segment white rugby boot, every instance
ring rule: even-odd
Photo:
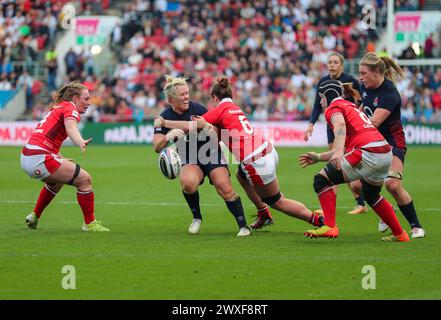
[[[193,219],[193,220],[188,230],[189,233],[192,234],[198,234],[199,232],[202,221],[201,219]]]

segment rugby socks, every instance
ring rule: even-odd
[[[45,184],[41,190],[35,207],[33,211],[36,215],[37,219],[39,219],[44,210],[56,195],[58,193],[53,190],[46,184]]]
[[[225,201],[226,204],[229,210],[233,215],[236,220],[239,227],[240,228],[246,227],[246,220],[244,214],[244,212],[240,197],[238,197],[238,198],[232,201]]]
[[[182,192],[184,197],[193,215],[193,218],[202,220],[202,218],[200,210],[199,199],[199,195],[198,191],[192,194],[188,194],[183,191]]]
[[[269,208],[266,205],[265,207],[258,209],[257,215],[262,219],[272,219]]]
[[[364,195],[361,195],[355,199],[357,204],[357,205],[365,207],[363,206],[366,206],[364,197],[362,196]]]
[[[320,227],[324,225],[324,217],[316,213],[312,213],[311,218],[309,221],[309,223],[315,226]]]
[[[324,216],[324,224],[330,227],[335,227],[336,221],[336,195],[332,187],[330,187],[325,190],[318,193],[318,196]]]
[[[87,191],[79,191],[78,189],[77,194],[77,199],[83,213],[84,219],[85,224],[89,224],[93,221],[95,220],[94,213],[94,194],[93,190]]]
[[[381,220],[387,224],[390,228],[395,236],[402,234],[403,230],[396,215],[392,205],[383,197],[381,195],[379,199],[372,207],[372,209],[380,216]]]
[[[417,227],[418,228],[422,228],[422,227],[418,219],[416,211],[412,200],[409,204],[405,205],[398,205],[399,208],[408,222],[410,224],[411,228]]]

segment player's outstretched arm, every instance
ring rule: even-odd
[[[313,130],[314,124],[310,122],[308,125],[307,129],[304,132],[304,141],[308,141],[311,136],[313,132]]]
[[[307,153],[300,155],[298,160],[299,164],[302,168],[309,166],[318,162],[321,160],[320,156],[321,155],[314,152],[307,152]]]
[[[72,119],[69,119],[65,121],[65,126],[68,137],[72,140],[74,144],[80,147],[81,153],[85,153],[87,146],[93,139],[94,138],[90,138],[86,140],[83,139],[78,129],[78,122]]]
[[[300,155],[298,161],[299,161],[299,165],[304,168],[310,165],[314,164],[318,162],[326,162],[330,160],[333,155],[335,150],[331,150],[329,151],[321,153],[309,152],[308,152],[304,154]]]

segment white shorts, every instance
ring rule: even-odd
[[[60,167],[63,162],[63,159],[61,155],[51,153],[37,146],[27,144],[23,149],[21,155],[20,161],[22,169],[32,178],[40,180],[47,178],[49,176],[56,170]]]
[[[272,146],[272,150],[256,160],[248,163],[246,158],[239,166],[239,174],[248,181],[250,185],[258,185],[262,186],[270,183],[276,179],[276,169],[278,165],[279,159],[277,151]]]
[[[383,183],[388,175],[389,170],[392,160],[392,151],[384,152],[388,150],[388,145],[386,141],[379,141],[377,142],[373,142],[366,145],[359,149],[355,149],[345,155],[341,163],[341,168],[351,182],[352,181],[362,179],[369,183],[377,184],[379,183]],[[376,150],[381,152],[371,152]]]

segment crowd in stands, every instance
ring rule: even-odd
[[[69,51],[64,60],[68,71],[64,81],[79,80],[85,83],[92,92],[92,105],[85,117],[90,121],[110,122],[117,121],[132,121],[139,122],[156,117],[166,106],[162,91],[164,75],[168,74],[188,77],[191,88],[191,99],[212,107],[208,93],[217,75],[226,74],[233,84],[235,100],[242,107],[249,118],[255,120],[308,120],[313,105],[317,80],[326,73],[326,60],[331,51],[342,53],[348,59],[361,56],[367,51],[374,51],[378,34],[376,29],[368,29],[363,23],[362,7],[373,2],[369,0],[350,1],[346,0],[301,0],[297,1],[279,0],[266,1],[262,0],[243,1],[239,0],[197,0],[171,3],[164,0],[138,0],[127,2],[121,15],[123,22],[114,29],[111,36],[111,48],[119,60],[113,73],[95,74],[90,53]],[[406,70],[407,77],[398,83],[403,99],[403,117],[405,121],[441,122],[440,110],[441,70],[432,73],[429,69],[412,68]],[[395,0],[396,10],[411,10],[423,8],[424,1]],[[373,3],[377,11],[377,21],[386,22],[385,12],[386,1],[378,0]],[[48,101],[35,101],[33,117],[38,120],[44,112]],[[56,18],[59,12],[55,4],[64,1],[52,1],[48,7]],[[83,9],[89,8],[96,0],[83,3]],[[46,53],[46,61],[51,61],[51,53]],[[48,81],[51,90],[55,85]]]
[[[48,1],[40,0],[0,0],[0,90],[13,90],[23,88],[26,94],[26,111],[29,113],[38,101],[34,101],[34,97],[40,93],[43,85],[47,85],[49,90],[56,90],[55,80],[57,69],[56,54],[53,47],[57,34],[61,30],[60,23],[63,18],[62,7],[70,2],[74,5],[76,14],[98,12],[102,12],[109,3],[109,0],[99,1],[86,1],[52,0]],[[47,70],[48,78],[43,82],[33,77],[36,62]]]
[[[441,123],[441,67],[435,72],[431,72],[430,69],[420,71],[415,69],[404,68],[405,74],[405,78],[397,82],[397,88],[401,95],[402,101],[402,118],[403,122],[417,122],[429,124]]]
[[[400,59],[404,59],[437,58],[441,58],[441,27],[440,25],[439,32],[435,33],[430,33],[422,44],[416,42],[414,43],[410,42],[405,49],[404,49],[399,57]]]
[[[374,42],[378,36],[374,29],[367,29],[363,24],[362,7],[366,1],[261,1],[187,1],[185,6],[177,4],[175,8],[166,10],[165,1],[138,1],[127,3],[123,15],[123,24],[115,29],[112,35],[112,47],[119,56],[120,61],[111,77],[102,77],[109,85],[98,85],[97,109],[102,122],[125,118],[143,119],[155,117],[161,112],[166,104],[162,96],[162,81],[165,74],[188,76],[192,89],[192,98],[210,107],[210,100],[207,94],[217,74],[227,74],[234,86],[236,99],[252,119],[267,120],[301,120],[308,119],[315,92],[314,85],[326,70],[325,65],[329,52],[336,51],[351,59],[364,50],[370,42]],[[103,79],[95,79],[91,82],[103,82]]]
[[[13,90],[17,88],[25,88],[27,100],[26,103],[28,108],[32,107],[32,96],[38,92],[38,85],[34,85],[34,80],[29,72],[32,67],[33,63],[39,59],[39,53],[44,51],[49,42],[54,41],[57,31],[57,15],[61,8],[60,3],[56,2],[42,1],[16,1],[0,0],[0,90]]]
[[[110,4],[109,0],[76,1],[62,0],[52,0],[48,1],[38,0],[0,0],[0,90],[7,90],[24,89],[26,96],[26,113],[33,112],[33,107],[40,104],[40,101],[34,101],[34,97],[41,93],[42,87],[46,85],[49,91],[56,90],[55,80],[57,75],[57,55],[54,49],[57,33],[61,30],[60,23],[63,18],[63,6],[69,3],[75,7],[75,14],[83,14],[102,13]],[[37,62],[47,73],[47,79],[40,80],[33,77]]]

